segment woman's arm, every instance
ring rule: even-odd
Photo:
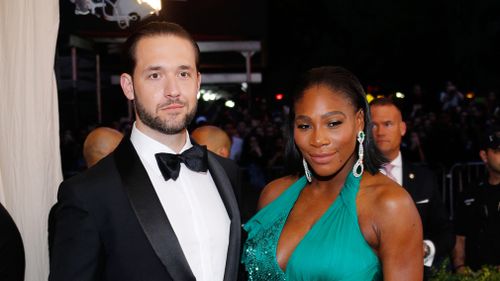
[[[382,264],[384,280],[422,280],[423,276],[423,248],[422,227],[420,217],[413,201],[408,193],[402,187],[396,186],[385,190],[378,199],[377,205],[376,226],[379,245],[379,255]]]

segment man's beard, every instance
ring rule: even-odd
[[[487,161],[486,165],[488,169],[488,171],[490,174],[493,173],[499,175],[500,175],[500,166],[492,164],[488,162]]]
[[[170,119],[163,120],[158,116],[154,116],[144,108],[136,96],[135,103],[135,108],[139,119],[147,126],[161,133],[169,135],[177,134],[183,131],[191,122],[195,116],[197,108],[197,104],[195,102],[194,106],[181,120],[177,121],[173,119],[177,116],[174,116]],[[178,100],[172,100],[161,106],[165,106],[172,103],[176,103],[185,104],[185,103]]]

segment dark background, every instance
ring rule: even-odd
[[[256,40],[262,42],[262,51],[252,58],[253,70],[263,73],[263,83],[251,86],[253,98],[267,98],[272,101],[275,93],[285,93],[285,102],[298,75],[311,67],[323,65],[341,65],[352,71],[366,87],[373,86],[382,94],[390,94],[396,91],[403,91],[411,100],[411,88],[416,82],[423,86],[426,99],[435,100],[447,80],[454,81],[463,93],[472,91],[479,96],[498,90],[500,85],[500,1],[492,0],[471,1],[457,0],[443,0],[373,1],[355,0],[345,1],[335,0],[245,1],[201,0],[169,1],[163,0],[163,8],[159,16],[152,16],[144,21],[165,20],[177,22],[186,28],[198,40]],[[129,29],[122,30],[113,22],[108,22],[93,15],[74,15],[74,5],[68,0],[61,0],[60,31],[57,53],[56,70],[59,82],[61,121],[61,129],[77,129],[96,122],[95,75],[95,54],[100,54],[104,122],[110,122],[127,114],[127,106],[119,87],[110,83],[110,76],[120,74],[119,59],[116,52],[117,46],[107,43],[98,43],[99,39],[124,38],[130,33]],[[240,53],[228,54],[207,54],[201,57],[201,72],[244,72],[244,61]],[[94,43],[91,50],[78,50],[79,74],[77,81],[69,83],[71,76],[69,35],[74,35]]]

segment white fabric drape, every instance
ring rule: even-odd
[[[47,223],[48,212],[55,199],[57,187],[62,180],[59,147],[59,136],[57,91],[54,74],[54,60],[59,21],[59,0],[0,0],[0,159],[0,196],[3,196],[3,203],[15,221],[21,233],[25,249],[26,263],[25,281],[47,280],[48,270]]]

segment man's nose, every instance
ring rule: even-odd
[[[381,126],[374,126],[372,131],[374,136],[376,136],[374,137],[380,136],[384,134],[384,130],[381,128],[379,127]]]
[[[164,91],[164,95],[167,97],[176,97],[180,95],[180,91],[177,79],[171,75],[169,75],[168,75],[166,80],[165,78],[165,83],[163,91]]]

